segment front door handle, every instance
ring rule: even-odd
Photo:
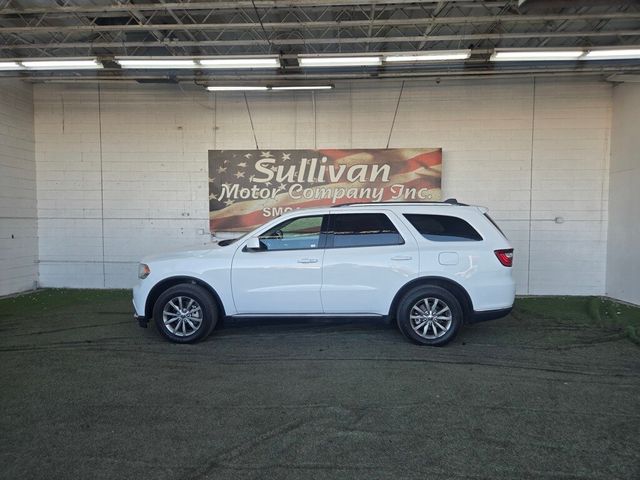
[[[317,263],[319,259],[315,258],[302,258],[297,260],[298,263],[308,264],[311,263]]]
[[[411,259],[413,258],[411,256],[403,255],[399,255],[391,257],[391,260],[400,261],[412,260]]]

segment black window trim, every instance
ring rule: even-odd
[[[467,220],[461,217],[454,215],[427,213],[422,213],[409,212],[405,213],[402,213],[404,220],[409,224],[411,228],[417,232],[418,237],[428,242],[440,244],[443,243],[451,244],[452,243],[462,243],[467,244],[470,242],[480,242],[485,241],[485,239],[478,229]],[[461,220],[465,222],[477,233],[480,238],[479,240],[470,239],[464,240],[454,240],[444,241],[432,240],[425,237],[413,224],[406,215],[436,216],[441,217],[448,217],[455,218]]]
[[[385,212],[376,211],[378,212],[365,211],[367,212],[350,212],[338,213],[330,212],[329,217],[328,227],[325,233],[327,238],[326,239],[325,249],[335,249],[358,248],[381,247],[392,247],[405,244],[406,242],[399,228],[390,216]],[[390,244],[388,243],[363,245],[343,246],[334,246],[333,219],[339,215],[362,215],[364,214],[378,214],[386,216],[396,230],[401,241],[397,243]]]
[[[262,232],[257,235],[259,237],[269,231],[283,224],[287,224],[299,219],[316,217],[321,216],[322,220],[319,236],[318,245],[316,248],[290,248],[273,250],[265,249],[256,250],[259,252],[273,252],[296,251],[315,251],[325,249],[328,239],[327,227],[330,215],[327,213],[322,214],[310,214],[298,216],[284,220]],[[252,253],[256,253],[256,251],[249,251],[246,245],[242,248],[242,252]]]
[[[487,212],[484,212],[483,214],[498,231],[506,240],[507,238],[504,232],[503,231],[494,220]]]

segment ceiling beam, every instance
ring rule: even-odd
[[[254,2],[256,8],[271,8],[332,7],[340,7],[377,4],[378,6],[387,5],[415,4],[416,0],[389,0],[385,1],[365,0],[265,0],[245,1],[234,1],[184,2],[159,3],[123,4],[119,3],[108,5],[80,5],[13,8],[5,8],[0,10],[0,15],[33,14],[56,14],[128,12],[132,10],[142,11],[187,10],[224,10],[253,9]],[[484,6],[501,7],[507,5],[516,5],[515,0],[493,1],[482,2],[467,0],[445,0],[449,3],[461,4],[467,7],[479,7]],[[441,0],[422,0],[423,3],[437,3]]]
[[[463,42],[478,40],[528,39],[533,38],[576,38],[640,36],[640,30],[617,30],[611,31],[544,32],[527,32],[485,33],[458,35],[408,36],[391,37],[317,38],[293,38],[281,39],[275,38],[269,41],[275,46],[323,44],[366,44],[371,43],[378,44],[393,43],[458,41]],[[152,41],[76,42],[29,43],[13,44],[0,43],[0,50],[31,49],[62,49],[99,48],[116,49],[140,47],[218,47],[241,46],[259,46],[270,45],[266,40],[255,38],[251,39],[231,40],[188,41],[180,40]]]
[[[640,19],[640,12],[620,12],[596,14],[592,13],[582,14],[522,15],[481,16],[406,18],[396,19],[377,19],[334,21],[271,22],[263,22],[264,28],[270,30],[287,30],[341,28],[357,28],[383,26],[409,26],[458,25],[501,22],[499,23],[525,23],[559,21],[620,20],[629,20]],[[202,31],[237,30],[261,28],[260,24],[255,22],[213,23],[197,23],[189,24],[181,23],[173,11],[169,11],[172,16],[179,23],[111,25],[63,25],[5,27],[0,27],[0,33],[34,34],[56,32],[118,32],[164,30],[187,31]]]

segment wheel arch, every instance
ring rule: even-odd
[[[451,292],[460,303],[463,312],[464,322],[469,322],[473,315],[474,310],[472,301],[470,296],[465,288],[457,282],[446,277],[434,276],[427,276],[414,279],[401,287],[394,297],[389,310],[389,318],[394,319],[396,316],[396,311],[400,302],[407,292],[416,287],[423,286],[439,286]]]
[[[160,295],[169,288],[180,284],[187,283],[198,285],[202,287],[210,293],[214,300],[219,311],[220,317],[223,318],[226,316],[224,306],[218,294],[213,287],[199,278],[188,276],[175,276],[173,277],[165,278],[152,287],[147,297],[145,304],[145,318],[152,318],[155,303]]]

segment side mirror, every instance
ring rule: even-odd
[[[248,239],[246,246],[247,250],[254,251],[262,250],[262,247],[260,243],[259,237],[255,236]]]

